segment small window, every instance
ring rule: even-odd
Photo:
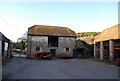
[[[70,48],[65,48],[65,51],[68,52],[70,51]]]
[[[40,47],[36,47],[36,51],[40,51]]]

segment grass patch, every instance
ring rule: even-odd
[[[103,62],[109,65],[115,65],[117,64],[113,61],[106,60],[94,59],[96,61]]]
[[[102,61],[105,62],[105,63],[110,65],[114,65],[117,64],[113,61],[110,61],[104,60]]]

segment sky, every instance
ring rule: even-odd
[[[0,32],[1,32],[7,37],[14,42],[16,42],[19,37],[23,37],[22,36],[26,31],[27,33],[28,28],[34,25],[45,25],[56,26],[60,26],[67,27],[75,31],[76,33],[81,32],[100,32],[107,28],[108,28],[117,24],[118,24],[118,2],[111,1],[101,2],[93,2],[95,1],[89,2],[74,2],[70,1],[62,2],[53,2],[55,1],[47,2],[34,1],[36,2],[31,1],[21,2],[7,1],[8,0],[0,2]]]

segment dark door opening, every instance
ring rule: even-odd
[[[48,36],[48,47],[58,47],[58,37],[56,36]]]
[[[80,48],[72,50],[74,51],[74,56],[77,56],[75,57],[79,56],[84,57],[84,49]]]
[[[50,49],[50,53],[53,55],[51,56],[55,56],[56,54],[56,49]]]
[[[80,55],[82,56],[80,57],[84,57],[84,49],[79,49],[81,48],[77,49],[77,53]]]
[[[109,54],[109,46],[104,46],[103,59],[105,60],[109,60],[110,55]]]

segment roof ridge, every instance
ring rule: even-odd
[[[32,27],[57,27],[61,28],[59,27],[63,28],[67,28],[69,27],[57,26],[46,25],[35,25]]]

